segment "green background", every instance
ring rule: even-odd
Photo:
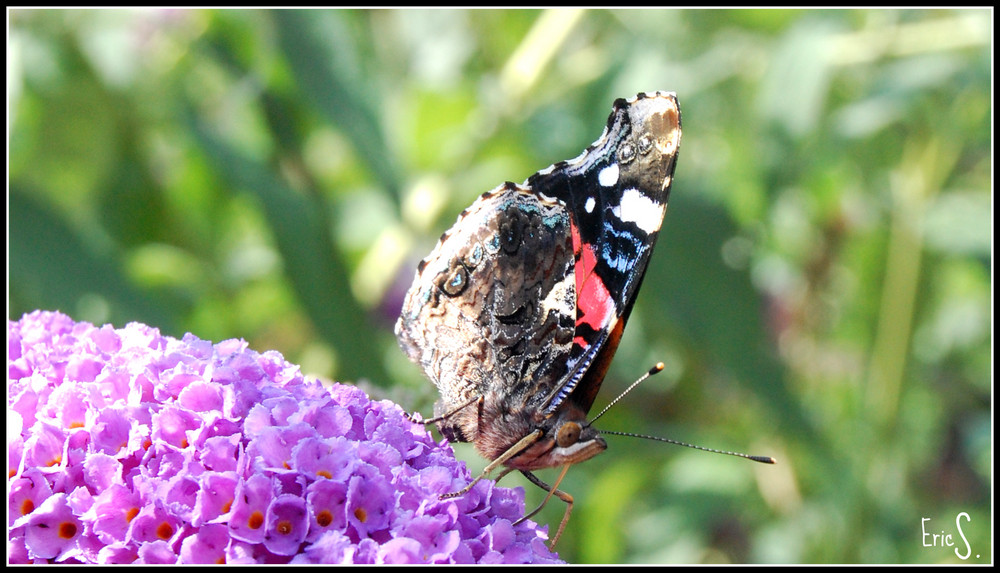
[[[429,415],[436,391],[397,349],[391,327],[416,263],[478,194],[576,154],[599,136],[614,99],[652,90],[676,91],[683,111],[683,141],[666,223],[628,329],[595,409],[604,405],[648,367],[661,359],[667,370],[632,392],[598,425],[779,458],[775,467],[641,440],[609,437],[609,451],[571,470],[562,486],[578,500],[559,553],[573,563],[992,563],[992,9],[924,11],[869,10],[332,11],[8,10],[9,192],[8,318],[41,307],[100,324],[143,321],[176,338],[189,331],[204,339],[246,338],[257,351],[275,349],[317,377],[358,382],[372,393]],[[555,529],[565,506],[556,500],[536,518]],[[951,534],[954,546],[925,547],[923,533]],[[512,475],[504,485],[525,485],[531,504],[543,493]],[[486,463],[461,446],[474,471]]]

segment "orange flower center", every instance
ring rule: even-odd
[[[156,533],[159,538],[163,540],[167,540],[172,536],[174,532],[172,527],[166,522],[162,522],[157,528]]]
[[[77,532],[77,527],[74,523],[68,522],[64,522],[59,525],[58,532],[59,537],[63,539],[71,539],[76,536]]]

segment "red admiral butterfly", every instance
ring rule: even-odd
[[[442,235],[435,249],[419,265],[395,329],[400,346],[437,386],[441,395],[432,420],[448,440],[470,442],[490,462],[482,476],[501,465],[521,471],[529,480],[569,503],[555,543],[572,508],[572,497],[537,479],[532,470],[581,463],[606,449],[606,442],[586,419],[617,348],[643,278],[664,216],[681,136],[681,115],[674,93],[658,92],[615,101],[603,135],[575,159],[559,162],[529,177],[522,185],[508,182],[484,194],[460,215],[455,225]]]

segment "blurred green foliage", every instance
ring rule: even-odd
[[[246,338],[258,350],[276,349],[311,373],[341,380],[368,380],[372,391],[428,414],[436,392],[397,350],[391,328],[416,262],[477,194],[576,154],[599,136],[613,99],[653,90],[677,91],[684,115],[684,137],[666,225],[599,407],[657,360],[668,366],[604,417],[601,426],[778,457],[776,467],[613,436],[607,454],[572,469],[562,487],[578,500],[559,551],[570,562],[992,563],[992,10],[603,10],[599,11],[403,10],[356,11],[20,10],[8,11],[9,191],[9,319],[41,307],[97,323],[143,321],[177,337],[189,330],[204,339]],[[554,501],[537,518],[555,527],[564,507]],[[925,533],[951,534],[952,546],[926,547]],[[460,450],[477,469],[485,463]],[[529,501],[543,496],[528,484]]]

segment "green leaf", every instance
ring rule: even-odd
[[[350,30],[347,13],[340,11],[296,10],[279,10],[272,13],[278,31],[280,46],[292,69],[297,83],[304,94],[322,113],[346,134],[381,185],[400,203],[400,180],[391,150],[387,145],[379,119],[380,113],[374,102],[382,101],[377,87],[373,85],[372,73],[364,73],[357,49],[357,43]]]
[[[319,198],[305,195],[293,189],[271,169],[240,154],[220,141],[193,117],[188,117],[196,138],[221,175],[235,188],[248,191],[259,201],[284,263],[285,273],[303,306],[304,310],[321,336],[335,348],[342,366],[339,375],[351,379],[366,377],[378,383],[387,380],[380,354],[370,336],[357,333],[374,331],[362,309],[351,295],[348,269],[332,241],[327,208]]]
[[[777,418],[787,431],[806,432],[810,426],[793,400],[786,385],[786,375],[764,323],[765,311],[762,298],[754,289],[747,272],[727,267],[722,258],[723,243],[737,234],[737,228],[724,210],[699,198],[690,192],[675,192],[671,197],[669,213],[657,243],[658,247],[643,283],[643,295],[660,319],[677,325],[694,347],[702,349],[710,363],[728,370],[779,414]]]
[[[116,252],[94,246],[50,211],[29,198],[33,191],[14,182],[9,197],[9,269],[11,296],[9,318],[37,309],[63,311],[85,320],[108,321],[119,326],[132,321],[138,321],[157,326],[166,333],[175,334],[176,321],[172,319],[179,314],[180,309],[165,299],[156,299],[136,289],[123,272]],[[88,302],[99,299],[107,310],[107,315],[84,316]]]

